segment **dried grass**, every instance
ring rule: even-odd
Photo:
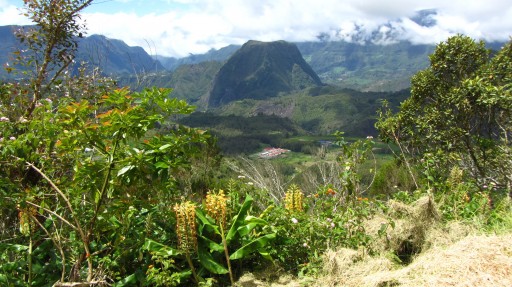
[[[326,276],[317,280],[316,284],[310,286],[370,286],[374,287],[397,286],[410,287],[415,286],[480,286],[484,287],[499,286],[512,286],[512,234],[504,234],[499,236],[475,235],[476,230],[469,225],[458,222],[451,222],[447,225],[440,224],[437,210],[432,200],[426,196],[409,205],[394,201],[389,202],[389,214],[377,216],[365,224],[366,231],[375,236],[383,223],[386,223],[389,217],[395,222],[395,228],[387,230],[386,235],[374,241],[373,249],[381,255],[374,257],[363,256],[356,251],[348,249],[341,249],[335,252],[331,251],[325,254],[325,266]],[[412,261],[407,267],[396,263],[389,254],[398,255],[405,242],[419,253],[411,257]]]
[[[365,227],[366,232],[376,238],[372,243],[371,249],[379,253],[390,251],[398,255],[402,252],[405,246],[411,249],[410,253],[419,253],[423,248],[430,231],[438,225],[439,215],[436,207],[430,197],[426,196],[419,199],[415,202],[409,205],[396,201],[391,200],[388,205],[389,207],[388,215],[381,214],[366,222]],[[394,224],[394,228],[388,226],[385,236],[377,236],[382,224],[388,224],[390,218]]]
[[[313,286],[363,286],[365,278],[376,273],[393,270],[395,266],[392,261],[384,257],[373,258],[362,256],[361,252],[356,251],[349,249],[338,249],[340,250],[327,252],[324,260],[326,275],[318,280]]]
[[[417,257],[413,263],[399,270],[379,272],[374,274],[360,286],[386,286],[384,282],[393,282],[393,286],[455,286],[459,287],[468,286],[492,287],[501,286],[512,286],[512,248],[510,244],[512,240],[512,235],[496,236],[468,236],[447,248],[435,247]]]

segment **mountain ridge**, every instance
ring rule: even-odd
[[[151,73],[166,70],[159,61],[154,60],[142,47],[128,45],[122,40],[107,38],[106,36],[94,34],[83,38],[76,38],[78,49],[75,58],[75,64],[71,67],[72,71],[76,72],[78,68],[83,62],[87,63],[85,66],[91,68],[98,67],[104,75],[138,74]],[[6,26],[0,26],[0,63],[3,65],[12,62],[11,54],[17,50],[21,50],[25,48],[15,36],[15,30],[22,29],[29,29],[35,26],[28,26],[8,25]],[[0,78],[8,79],[14,77],[1,68],[0,73]]]
[[[289,92],[302,89],[308,86],[322,85],[321,80],[303,58],[297,47],[293,44],[283,41],[264,42],[251,40],[246,43],[230,57],[220,69],[216,75],[208,99],[208,106],[215,107],[237,100],[249,98],[256,99],[265,99],[274,97],[283,92]]]

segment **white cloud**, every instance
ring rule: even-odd
[[[1,0],[0,3],[0,25],[2,26],[7,25],[11,25],[15,24],[22,25],[30,24],[31,22],[30,20],[25,17],[21,15],[21,11],[14,5],[10,4],[9,1],[5,0]]]
[[[87,21],[89,34],[103,34],[108,37],[121,39],[130,45],[139,45],[154,54],[182,57],[192,53],[203,53],[213,48],[217,49],[232,44],[241,44],[251,39],[266,41],[280,40],[295,41],[305,41],[316,40],[318,35],[323,33],[331,38],[354,42],[372,41],[381,44],[388,44],[398,40],[408,40],[414,43],[437,43],[456,33],[461,33],[477,38],[494,41],[508,41],[512,33],[512,7],[509,0],[429,0],[265,0],[255,1],[233,0],[161,0],[152,4],[158,7],[168,5],[175,8],[169,12],[162,8],[144,15],[138,9],[131,13],[121,11],[134,11],[127,9],[113,13],[99,13],[102,4],[95,5],[94,12],[84,11],[84,17]],[[21,23],[19,12],[6,0],[0,0],[0,25]],[[431,16],[437,23],[427,28],[409,19],[422,9],[436,9],[438,14]],[[126,6],[137,7],[145,3],[138,0],[115,0]],[[113,2],[108,2],[110,8]]]

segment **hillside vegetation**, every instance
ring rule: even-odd
[[[310,86],[316,86],[321,85],[321,81],[316,74],[304,60],[295,45],[284,41],[280,41],[267,43],[255,41],[249,41],[230,57],[215,76],[208,98],[208,107],[218,107],[239,99],[265,99],[275,97],[282,92],[288,92],[303,89]]]
[[[384,101],[375,121],[380,137],[350,138],[341,131],[322,139],[322,146],[310,148],[309,161],[298,168],[287,166],[292,157],[268,159],[223,156],[212,133],[222,132],[236,136],[265,125],[288,141],[318,141],[319,137],[298,136],[289,131],[301,131],[291,119],[257,113],[254,117],[225,116],[198,113],[185,101],[173,98],[171,89],[145,88],[138,91],[118,87],[113,79],[103,77],[98,70],[80,69],[77,74],[69,73],[73,63],[65,55],[76,53],[76,40],[84,28],[79,13],[93,1],[26,1],[24,11],[39,28],[20,35],[29,48],[17,52],[19,64],[8,69],[20,78],[0,83],[0,286],[325,286],[510,286],[512,252],[510,245],[512,222],[511,132],[512,40],[494,54],[483,43],[459,34],[441,42],[430,56],[430,65],[413,76],[410,96],[397,107]],[[349,94],[321,86],[299,95],[307,101],[317,98],[328,102],[336,97],[348,102]],[[367,106],[369,94],[361,93],[361,101],[335,111],[349,113]],[[214,121],[215,132],[179,123],[193,119],[200,122]],[[313,105],[315,113],[335,114],[327,106]],[[304,152],[294,152],[300,162],[305,160]]]

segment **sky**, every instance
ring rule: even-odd
[[[153,56],[183,57],[192,54],[201,54],[213,49],[218,49],[233,44],[241,45],[249,40],[269,41],[284,40],[292,42],[327,40],[340,40],[359,43],[371,42],[383,45],[405,40],[417,44],[435,44],[447,39],[450,35],[461,34],[487,41],[509,41],[512,34],[512,2],[508,0],[331,0],[95,0],[92,5],[82,11],[82,17],[85,21],[88,35],[99,34],[116,39],[120,39],[132,46],[140,46]],[[23,0],[0,0],[0,25],[30,24],[29,20],[20,15],[19,7],[23,7]]]

